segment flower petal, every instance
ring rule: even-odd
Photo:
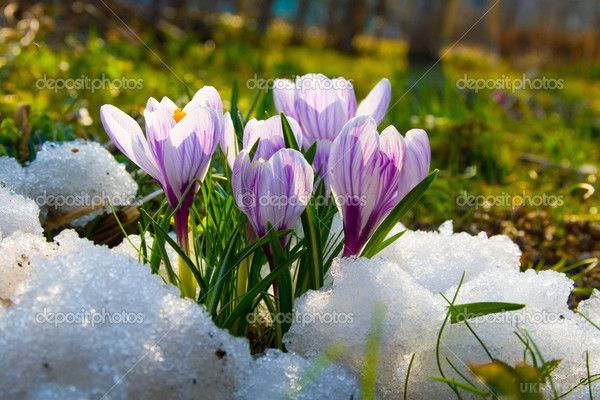
[[[359,235],[361,231],[366,224],[372,211],[377,205],[377,201],[379,194],[379,169],[380,165],[379,148],[379,137],[374,120],[367,116],[352,118],[345,126],[340,134],[332,144],[328,164],[330,187],[341,214],[344,216],[344,222],[348,229],[353,231],[355,235]],[[351,213],[356,213],[352,219],[345,216]]]
[[[356,98],[354,90],[352,83],[344,78],[340,77],[332,80],[334,87],[337,91],[338,95],[343,101],[346,107],[346,118],[347,120],[355,116],[356,112]]]
[[[296,93],[295,102],[298,121],[304,132],[307,137],[306,143],[310,145],[316,140],[321,139],[333,140],[337,136],[347,119],[346,105],[333,87],[331,80],[320,74],[308,74],[296,80]]]
[[[278,113],[282,112],[288,117],[296,118],[295,101],[295,83],[288,79],[275,79],[273,85],[273,98],[275,107]]]
[[[161,107],[165,110],[165,112],[171,116],[173,115],[174,111],[178,108],[176,104],[169,98],[165,96],[161,99],[160,103]]]
[[[406,145],[404,137],[402,136],[394,126],[390,125],[381,132],[380,137],[380,150],[387,155],[390,160],[396,165],[398,169],[401,169],[405,158]]]
[[[363,115],[369,115],[373,117],[379,126],[387,111],[391,97],[391,86],[388,79],[384,78],[377,83],[377,84],[359,105],[356,112],[356,116]]]
[[[300,152],[290,149],[282,149],[276,152],[267,162],[259,162],[257,166],[258,170],[256,184],[258,204],[258,221],[261,225],[257,227],[257,233],[261,236],[265,234],[268,224],[272,225],[275,230],[279,231],[292,228],[310,200],[313,188],[314,178],[313,170]]]
[[[403,198],[407,194],[428,175],[430,167],[430,161],[431,155],[430,146],[427,133],[421,129],[411,129],[405,134],[406,150],[405,160],[402,167],[401,180],[399,188],[399,199]]]
[[[132,161],[158,181],[162,182],[163,177],[159,170],[157,162],[139,125],[134,119],[114,106],[106,104],[102,106],[100,110],[101,120],[105,130],[117,148],[127,156]]]
[[[202,107],[194,110],[185,116],[171,131],[169,137],[164,146],[164,158],[162,162],[164,166],[168,198],[170,192],[179,201],[190,183],[204,179],[209,167],[211,158],[219,141],[219,119],[211,108]],[[170,201],[172,207],[174,199],[171,195]]]
[[[232,187],[234,199],[239,209],[247,216],[250,223],[256,232],[259,221],[257,219],[257,205],[255,187],[256,174],[257,168],[251,163],[248,150],[243,150],[236,156],[232,171]]]
[[[319,178],[326,178],[328,174],[327,172],[328,170],[327,165],[331,148],[332,142],[328,140],[318,140],[314,159],[313,160],[313,167],[315,171],[319,173]]]
[[[205,86],[198,90],[193,97],[184,107],[182,111],[186,113],[190,112],[194,109],[200,107],[207,107],[212,109],[219,115],[223,115],[223,108],[221,99],[219,94],[217,90],[212,86]]]
[[[223,135],[220,136],[219,147],[220,145],[221,150],[226,157],[228,165],[232,170],[237,155],[239,151],[238,143],[235,132],[234,125],[229,112],[225,112],[223,119]]]
[[[147,140],[150,147],[155,157],[159,167],[162,170],[163,149],[164,145],[168,138],[171,130],[175,125],[175,121],[172,117],[155,99],[150,99],[144,112]],[[154,100],[154,103],[150,101]]]
[[[260,141],[255,154],[255,159],[261,158],[268,159],[277,151],[285,147],[285,143],[280,115],[276,115],[265,120],[260,120],[252,119],[248,121],[245,127],[243,137],[243,144],[245,149],[249,150],[255,145],[256,141]],[[299,125],[291,116],[288,121],[298,144],[302,145],[303,141],[302,131]]]

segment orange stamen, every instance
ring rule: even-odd
[[[180,108],[178,108],[174,110],[173,114],[173,118],[176,122],[176,123],[178,122],[186,116],[186,113],[181,110],[183,109]]]

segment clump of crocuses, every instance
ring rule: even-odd
[[[178,242],[183,251],[189,254],[190,248],[189,244],[188,223],[189,213],[199,182],[203,180],[210,166],[211,158],[219,143],[225,146],[223,129],[228,123],[228,115],[223,115],[222,104],[219,94],[213,87],[207,86],[198,91],[192,99],[181,109],[166,96],[159,102],[152,97],[148,100],[144,113],[146,128],[146,137],[136,120],[112,105],[102,105],[100,112],[103,125],[110,138],[119,149],[160,184],[163,189],[170,206],[175,210],[174,217]],[[195,298],[196,291],[194,278],[189,268],[180,263],[179,276],[182,295]]]
[[[330,192],[343,219],[344,239],[343,256],[358,255],[385,218],[412,189],[428,175],[430,161],[430,150],[427,135],[423,130],[410,129],[404,137],[391,125],[378,134],[378,126],[384,117],[390,102],[391,90],[388,79],[382,79],[358,106],[351,82],[343,78],[330,79],[320,74],[308,74],[293,81],[279,80],[275,81],[274,98],[276,108],[286,116],[287,124],[280,115],[263,120],[250,119],[243,128],[242,148],[239,152],[233,121],[228,112],[224,114],[220,96],[213,87],[207,86],[198,91],[183,109],[166,97],[160,101],[149,99],[144,112],[146,137],[135,120],[114,106],[104,105],[101,109],[102,122],[107,132],[117,147],[161,185],[173,210],[178,242],[185,253],[190,254],[188,218],[199,183],[206,177],[214,151],[220,146],[232,171],[231,185],[235,203],[248,219],[248,238],[259,238],[268,234],[270,229],[279,232],[294,228],[310,201],[316,188],[315,175],[325,181],[325,199],[328,204]],[[196,294],[194,276],[188,266],[180,263],[179,276],[182,295],[193,298]],[[275,268],[269,245],[264,245],[270,267]],[[307,153],[315,145],[311,166],[302,151]],[[288,236],[279,236],[282,247],[290,243]],[[286,142],[296,142],[298,149],[286,148]]]

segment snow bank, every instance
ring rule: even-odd
[[[147,267],[142,266],[129,257],[116,254],[105,247],[96,246],[86,240],[77,238],[73,231],[65,231],[54,240],[59,252],[52,257],[33,256],[30,262],[30,278],[20,287],[12,305],[8,306],[0,317],[0,348],[4,349],[0,364],[0,398],[40,397],[62,399],[67,394],[80,395],[89,398],[144,398],[232,398],[239,382],[246,374],[251,362],[247,340],[230,336],[227,332],[217,328],[203,308],[190,301],[181,299],[175,287],[165,285],[159,277],[150,274]]]
[[[109,399],[148,398],[272,399],[283,396],[300,399],[328,398],[346,399],[357,392],[356,379],[339,366],[328,363],[321,366],[294,354],[285,354],[274,350],[253,361],[247,340],[233,337],[227,332],[216,327],[203,307],[180,297],[177,288],[164,283],[158,276],[150,274],[148,266],[139,264],[129,242],[111,250],[77,237],[75,231],[64,231],[49,244],[40,236],[18,232],[0,242],[0,250],[5,256],[0,262],[0,335],[3,356],[0,360],[0,398],[62,399],[101,398]],[[132,241],[139,245],[139,237],[132,236]]]
[[[0,157],[0,182],[17,193],[34,200],[41,208],[44,216],[50,211],[61,215],[79,209],[98,210],[91,217],[108,210],[107,206],[109,202],[116,206],[132,204],[137,191],[137,184],[126,171],[124,165],[118,163],[106,149],[96,142],[73,141],[62,143],[45,143],[32,163],[23,169],[14,159],[7,157]],[[83,223],[91,218],[84,219],[79,221]]]
[[[347,345],[341,361],[358,378],[363,371],[366,337],[373,324],[373,314],[377,304],[384,304],[385,314],[378,368],[378,393],[383,398],[398,398],[403,396],[406,375],[411,356],[416,354],[408,385],[409,398],[453,398],[447,385],[430,380],[430,376],[440,376],[435,355],[437,334],[445,316],[447,304],[439,292],[452,299],[461,277],[465,271],[465,280],[457,298],[457,304],[486,301],[499,301],[527,304],[523,310],[490,315],[470,321],[471,326],[486,345],[494,357],[514,365],[522,361],[524,348],[514,331],[530,334],[546,360],[562,359],[553,376],[558,392],[563,394],[586,377],[585,354],[589,350],[591,374],[600,373],[600,332],[580,316],[568,309],[566,300],[574,283],[563,274],[551,271],[537,273],[533,271],[519,272],[519,251],[511,241],[504,237],[471,236],[464,233],[453,234],[448,222],[437,232],[408,232],[383,253],[385,257],[369,260],[361,258],[340,259],[332,268],[327,286],[318,291],[310,291],[296,301],[297,318],[284,338],[288,349],[311,359],[333,344]],[[442,365],[447,376],[458,377],[446,362],[447,357],[460,370],[467,371],[468,363],[484,363],[490,361],[482,347],[463,323],[447,325],[440,344]],[[591,299],[581,304],[580,309],[593,320],[600,321],[600,297],[597,292]],[[351,312],[352,319],[344,323],[323,316],[340,315]],[[588,398],[586,384],[567,398]],[[595,391],[600,394],[600,382],[594,382]]]
[[[236,394],[237,400],[274,399],[284,399],[305,400],[316,399],[347,400],[353,398],[358,398],[359,393],[356,379],[338,365],[329,363],[325,358],[311,362],[293,353],[283,353],[278,350],[271,349],[254,362],[250,374],[251,378],[246,384],[242,386]]]
[[[42,235],[43,231],[39,219],[40,209],[34,201],[16,193],[0,184],[0,238],[8,236],[18,231],[40,235]]]

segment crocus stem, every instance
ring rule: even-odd
[[[265,245],[264,249],[270,269],[271,273],[276,268],[273,255],[271,249],[269,245]],[[277,303],[278,305],[279,297],[279,292],[277,282],[277,278],[275,281],[274,279],[272,286],[273,286],[274,294]]]
[[[178,260],[179,286],[182,297],[195,299],[196,295],[196,280],[190,268],[181,256],[180,256]],[[180,247],[186,255],[190,255],[189,237],[188,222],[189,210],[182,208],[176,212],[174,217],[178,241]]]
[[[283,335],[281,323],[277,321],[281,320],[280,316],[281,308],[279,291],[277,279],[272,282],[272,284],[274,295],[274,310],[275,316],[274,321],[276,332],[276,343],[279,348],[282,348],[282,337]],[[267,257],[268,262],[271,272],[276,268],[275,263],[273,255],[271,249],[269,245],[265,245],[264,250]]]

